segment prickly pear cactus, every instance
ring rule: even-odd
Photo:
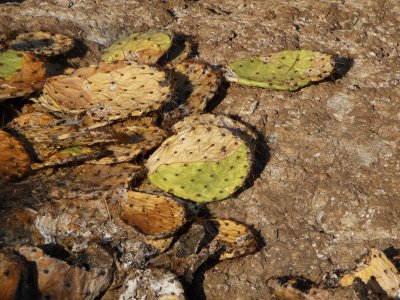
[[[38,55],[53,56],[68,52],[74,47],[74,43],[71,38],[61,34],[52,33],[40,31],[32,32],[19,34],[10,44],[11,47],[17,50],[31,52]]]
[[[43,83],[41,82],[45,77],[45,71],[43,63],[34,56],[30,54],[13,50],[8,50],[0,53],[0,100],[24,96],[33,92],[41,88]]]
[[[127,191],[128,196],[120,202],[121,208],[121,218],[128,224],[134,227],[139,231],[145,234],[162,238],[173,235],[179,228],[185,224],[187,215],[185,206],[179,203],[172,198],[167,196],[142,193],[130,191]]]
[[[114,120],[128,117],[129,116],[140,116],[148,112],[157,110],[169,97],[170,87],[165,73],[149,66],[121,61],[115,63],[102,63],[78,69],[70,75],[62,75],[51,78],[44,86],[44,90],[43,94],[37,101],[51,111],[73,113],[77,114],[86,113],[90,116],[96,119]]]
[[[32,170],[40,169],[46,167],[61,165],[66,164],[72,162],[80,162],[91,158],[95,158],[100,155],[101,155],[101,151],[99,149],[87,147],[79,146],[75,146],[73,147],[65,148],[53,154],[47,158],[45,162],[41,163],[36,163],[32,164]]]
[[[188,60],[176,65],[174,69],[174,73],[176,80],[175,89],[178,96],[178,102],[182,104],[187,115],[191,113],[198,113],[204,111],[207,104],[215,94],[221,81],[220,73],[207,64],[199,61]]]
[[[394,264],[388,259],[384,252],[375,248],[372,248],[369,254],[363,257],[362,263],[358,265],[357,270],[345,275],[340,279],[339,284],[344,287],[351,286],[356,279],[361,281],[366,285],[373,280],[375,285],[371,285],[371,289],[368,294],[376,293],[376,295],[380,295],[384,293],[389,297],[385,299],[397,299],[400,291],[400,275]]]
[[[0,179],[9,179],[14,177],[18,177],[23,175],[29,170],[30,166],[30,159],[28,154],[20,142],[15,138],[6,132],[1,130],[0,131]]]
[[[35,266],[36,273],[39,293],[49,299],[94,299],[107,289],[111,283],[113,276],[111,267],[102,265],[103,266],[90,265],[87,271],[84,267],[71,265],[66,262],[56,258],[51,257],[45,254],[42,249],[28,246],[23,246],[18,249],[19,254],[24,257]],[[92,259],[96,262],[95,258],[91,255]],[[33,289],[32,294],[35,293]]]
[[[150,31],[139,33],[134,33],[113,43],[104,53],[102,56],[102,61],[109,62],[120,60],[125,60],[134,61],[147,64],[154,64],[168,51],[172,44],[172,33],[167,31],[150,30]]]
[[[206,229],[214,238],[212,242],[212,247],[217,249],[223,247],[223,251],[217,251],[219,260],[221,260],[234,258],[252,253],[256,251],[258,247],[258,244],[254,234],[248,225],[242,224],[236,221],[228,219],[210,219],[204,221]]]
[[[39,112],[31,112],[33,113],[29,113],[23,114],[12,120],[12,122],[8,125],[14,129],[22,131],[24,128],[29,129],[33,127],[42,127],[47,126],[56,122],[56,119],[52,116],[48,114]]]
[[[226,129],[210,125],[206,126],[200,125],[180,132],[166,140],[148,160],[146,165],[148,169],[148,177],[151,183],[169,193],[179,197],[197,202],[207,202],[225,199],[243,185],[249,173],[251,164],[251,151],[243,140]]]
[[[139,120],[127,120],[121,123],[110,125],[100,122],[86,125],[84,121],[76,123],[69,123],[65,121],[56,120],[49,115],[43,113],[35,112],[22,115],[10,122],[7,127],[17,131],[30,143],[38,158],[43,162],[32,164],[32,168],[37,169],[79,161],[88,160],[93,164],[112,164],[130,161],[139,155],[142,155],[161,144],[166,135],[164,131],[153,124],[151,118],[143,118]]]
[[[264,56],[246,58],[230,63],[226,70],[225,76],[228,81],[234,82],[242,85],[266,88],[280,90],[295,91],[314,82],[320,81],[329,76],[333,69],[333,65],[331,56],[307,50],[287,50],[281,52]]]

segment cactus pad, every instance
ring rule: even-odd
[[[27,291],[30,287],[29,284],[22,274],[28,273],[28,264],[20,257],[9,251],[3,249],[0,253],[0,299],[17,299],[22,296],[27,296]],[[26,286],[29,288],[22,288]]]
[[[170,197],[159,195],[154,195],[130,191],[128,191],[128,197],[121,201],[121,218],[128,224],[134,227],[141,232],[145,234],[163,238],[168,236],[172,236],[178,229],[186,223],[186,213],[184,205],[180,204]]]
[[[97,267],[90,266],[89,271],[82,267],[71,265],[61,260],[49,256],[44,253],[42,249],[33,247],[23,246],[18,249],[20,254],[33,264],[37,279],[37,287],[42,295],[49,299],[94,299],[104,292],[111,283],[112,279],[112,270],[106,267]]]
[[[49,157],[48,157],[44,163],[36,163],[32,165],[32,169],[36,170],[41,168],[59,165],[66,164],[70,162],[81,161],[85,160],[89,158],[93,158],[99,155],[99,151],[89,147],[76,146],[70,147],[62,150],[53,154]]]
[[[45,76],[45,70],[42,62],[32,55],[25,53],[12,50],[8,50],[4,52],[0,52],[0,100],[17,97],[24,96],[33,92],[41,88],[42,86],[42,81]]]
[[[11,126],[15,129],[29,128],[34,127],[42,127],[47,126],[56,122],[55,118],[52,116],[48,114],[39,112],[31,112],[33,113],[29,113],[23,114],[12,120]]]
[[[396,268],[383,252],[377,249],[372,248],[368,256],[364,258],[364,262],[359,266],[357,271],[353,272],[344,276],[340,279],[339,284],[344,287],[352,285],[357,278],[367,285],[372,281],[375,284],[371,285],[373,292],[379,295],[383,292],[389,297],[388,299],[394,299],[399,295],[400,287],[400,275]]]
[[[331,56],[307,50],[288,50],[260,57],[251,57],[243,59],[230,63],[226,71],[225,76],[228,81],[235,82],[242,85],[266,88],[280,90],[295,91],[314,82],[320,81],[330,75],[333,69],[332,59]]]
[[[54,122],[47,114],[39,113],[28,113],[30,114],[20,116],[8,124],[8,127],[18,131],[18,133],[24,136],[27,141],[31,143],[38,157],[43,162],[32,165],[36,169],[50,166],[61,165],[69,162],[80,161],[91,159],[91,164],[110,164],[130,161],[139,155],[141,155],[161,144],[166,135],[164,131],[153,125],[150,118],[145,118],[138,120],[129,120],[109,126],[105,123],[95,123],[90,125],[82,123]],[[24,125],[31,115],[29,125],[29,126]],[[34,118],[38,118],[37,122]]]
[[[176,82],[175,89],[178,96],[178,103],[181,103],[187,115],[191,113],[198,113],[204,111],[207,104],[216,92],[221,81],[220,73],[214,70],[208,65],[205,63],[188,60],[190,61],[185,61],[175,66],[174,71]]]
[[[205,221],[205,224],[207,232],[213,232],[213,228],[216,228],[215,236],[212,242],[215,246],[212,248],[218,249],[222,246],[224,250],[222,251],[217,251],[219,260],[234,258],[252,253],[256,251],[258,246],[255,236],[251,229],[247,225],[228,219],[210,219]]]
[[[68,52],[70,50],[74,47],[74,43],[72,39],[68,37],[61,34],[54,34],[47,32],[37,31],[39,32],[32,32],[19,34],[11,43],[12,47],[17,50],[31,52],[38,55],[53,56]]]
[[[106,49],[101,59],[106,62],[110,62],[120,60],[125,60],[136,61],[140,63],[150,64],[154,64],[168,51],[172,44],[172,33],[163,31],[152,30],[142,33],[134,33],[113,43],[108,49]]]
[[[180,132],[166,140],[149,159],[146,165],[149,171],[148,176],[151,183],[173,195],[197,202],[207,202],[225,199],[243,185],[250,171],[251,159],[250,150],[243,140],[233,134],[228,130],[214,126],[199,126]]]
[[[20,142],[15,138],[9,134],[5,132],[0,130],[0,178],[4,178],[6,179],[14,177],[18,177],[23,175],[29,170],[30,166],[30,159],[28,154]]]
[[[76,113],[78,114],[84,112],[96,119],[102,119],[113,120],[123,118],[130,116],[139,116],[145,113],[156,110],[168,99],[170,90],[165,73],[154,68],[148,66],[120,61],[116,63],[103,63],[82,68],[75,71],[70,76],[64,75],[53,77],[44,85],[44,94],[37,101],[47,108],[53,111]]]

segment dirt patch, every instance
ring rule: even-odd
[[[0,6],[1,25],[4,31],[40,29],[47,27],[69,34],[82,41],[84,60],[75,60],[78,65],[95,60],[101,48],[129,32],[164,27],[191,37],[197,44],[198,57],[213,64],[221,64],[241,57],[289,49],[305,48],[335,55],[338,69],[332,78],[294,93],[273,91],[225,84],[218,99],[210,107],[213,112],[232,115],[255,128],[263,138],[258,149],[259,161],[252,185],[234,198],[208,205],[210,212],[221,217],[232,218],[254,226],[265,244],[259,252],[242,258],[204,266],[198,271],[189,292],[192,299],[253,299],[268,298],[269,292],[267,282],[271,277],[287,275],[300,275],[318,283],[326,282],[326,273],[355,267],[355,260],[372,247],[383,249],[390,247],[399,248],[400,190],[399,186],[400,156],[399,148],[400,94],[399,44],[400,8],[397,1],[271,1],[159,1],[74,1],[70,0],[40,1],[29,0],[21,4],[9,3]]]

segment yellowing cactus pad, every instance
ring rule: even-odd
[[[165,73],[154,68],[148,66],[120,61],[116,63],[104,63],[78,69],[69,76],[65,75],[57,76],[50,79],[44,86],[44,94],[36,101],[52,111],[75,113],[80,113],[84,112],[96,119],[102,119],[113,120],[123,118],[130,116],[139,116],[145,113],[156,110],[168,99],[170,90]]]
[[[34,53],[38,55],[42,55],[51,56],[58,55],[62,53],[66,53],[74,47],[74,43],[72,39],[68,37],[61,34],[55,34],[47,32],[37,31],[39,32],[32,32],[19,34],[11,43],[11,45],[14,49],[22,51],[26,51]]]
[[[314,82],[320,81],[330,75],[333,69],[333,65],[331,56],[307,50],[287,50],[281,52],[258,57],[252,57],[246,58],[230,63],[226,71],[225,76],[228,81],[234,82],[242,85],[266,88],[280,90],[295,91]]]
[[[163,31],[152,30],[140,33],[134,33],[115,42],[107,49],[105,51],[101,59],[106,62],[110,62],[120,60],[128,60],[148,64],[154,64],[168,51],[172,44],[172,33]]]
[[[216,245],[216,248],[223,246],[224,251],[220,253],[219,258],[221,260],[233,258],[245,255],[252,253],[256,251],[258,246],[255,236],[251,229],[246,225],[240,223],[233,220],[227,219],[210,219],[205,221],[208,232],[212,232],[212,228],[208,228],[211,226],[216,226],[216,234],[212,242]]]
[[[386,292],[388,296],[394,299],[400,295],[400,275],[395,266],[387,258],[383,252],[376,249],[371,249],[369,256],[363,264],[358,267],[357,271],[353,272],[341,278],[339,282],[341,286],[350,286],[357,277],[365,284],[372,282],[371,286],[376,293],[381,293],[382,290]]]
[[[128,197],[121,201],[121,218],[128,224],[134,227],[144,234],[151,235],[155,237],[165,237],[173,235],[178,229],[186,223],[186,211],[184,205],[180,204],[170,197],[159,195],[154,195],[130,191],[127,191]]]
[[[167,139],[149,159],[146,165],[149,171],[148,176],[151,183],[173,195],[197,202],[207,202],[225,199],[242,186],[246,179],[250,170],[251,161],[249,149],[242,139],[232,134],[229,130],[213,126],[198,126],[185,130]]]
[[[27,53],[10,50],[4,52],[0,52],[0,100],[5,99],[19,97],[27,95],[41,88],[42,86],[42,81],[45,77],[45,71],[43,63],[33,56]]]

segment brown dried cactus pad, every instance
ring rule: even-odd
[[[27,291],[28,286],[27,283],[28,263],[21,257],[8,251],[2,250],[0,253],[0,299],[4,300],[25,299],[30,299],[25,297],[29,296],[34,297],[35,293],[34,289]]]
[[[0,53],[0,100],[5,99],[19,97],[27,95],[41,88],[46,74],[43,62],[38,59],[33,55],[26,53],[13,50],[8,50]]]
[[[205,224],[206,229],[209,233],[213,231],[213,226],[216,230],[216,234],[212,242],[215,246],[214,247],[215,249],[223,247],[223,251],[221,252],[217,251],[219,260],[234,258],[252,253],[256,251],[258,246],[255,236],[251,229],[246,225],[233,220],[227,219],[211,219],[205,221],[206,225]]]
[[[43,163],[34,164],[32,168],[37,169],[49,166],[61,165],[70,162],[91,159],[91,164],[110,164],[129,161],[140,155],[144,154],[151,149],[161,144],[166,135],[163,130],[153,125],[150,118],[145,118],[137,120],[129,120],[109,126],[107,122],[103,123],[93,123],[85,126],[84,121],[78,123],[80,126],[66,122],[51,123],[46,126],[45,124],[52,121],[47,114],[39,113],[31,113],[29,114],[20,116],[8,124],[8,127],[18,131],[21,134],[31,143],[38,157]],[[28,119],[31,126],[26,126],[27,120]]]
[[[31,164],[30,159],[28,154],[20,142],[14,137],[4,131],[0,130],[0,174],[1,178],[5,179],[9,179],[13,177],[19,177],[24,175],[29,169]]]
[[[31,32],[19,34],[10,44],[13,48],[17,50],[31,52],[38,55],[53,56],[68,52],[70,50],[74,47],[74,42],[71,38],[61,34],[39,31],[35,32]]]
[[[131,62],[120,61],[115,63],[102,63],[78,69],[70,75],[62,75],[51,78],[44,86],[44,92],[42,96],[36,100],[50,110],[58,112],[81,113],[85,113],[97,119],[102,119],[113,120],[123,118],[130,116],[140,116],[146,113],[159,109],[169,96],[170,89],[165,72],[159,70],[155,68]]]
[[[29,113],[23,114],[12,120],[12,121],[9,126],[14,128],[15,129],[29,128],[36,127],[42,127],[47,126],[56,122],[56,119],[52,116],[48,114],[40,112],[33,112]]]
[[[203,62],[191,60],[187,60],[175,66],[174,73],[176,80],[176,86],[175,86],[178,102],[182,103],[183,108],[187,114],[192,113],[198,113],[204,111],[207,104],[215,94],[221,81],[222,76],[221,72],[213,70],[211,66]]]
[[[65,262],[47,255],[40,248],[24,246],[17,251],[29,261],[36,263],[38,278],[38,287],[44,299],[94,299],[104,292],[111,283],[112,277],[111,271],[107,268],[97,267],[91,268],[87,271],[84,267],[70,265]]]
[[[120,201],[121,209],[121,218],[128,224],[134,227],[144,234],[151,235],[155,237],[165,237],[173,235],[176,231],[184,225],[187,221],[186,217],[187,213],[184,205],[179,203],[171,197],[160,195],[154,195],[143,193],[128,191],[127,196]]]

